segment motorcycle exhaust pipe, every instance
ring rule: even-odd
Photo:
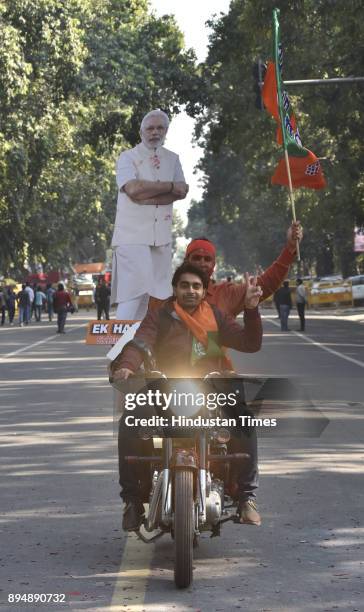
[[[250,455],[246,453],[231,453],[233,454],[217,455],[212,454],[208,455],[208,461],[222,461],[224,462],[229,461],[242,460],[246,460],[250,459]]]
[[[161,463],[162,462],[162,458],[158,456],[126,456],[125,459],[128,463],[147,462],[157,463]]]

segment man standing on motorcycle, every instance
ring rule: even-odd
[[[136,345],[141,344],[146,345],[155,355],[157,368],[170,377],[202,376],[214,370],[225,370],[228,363],[223,347],[231,348],[243,352],[256,352],[261,348],[262,330],[261,321],[257,306],[262,294],[256,278],[245,274],[244,321],[244,328],[229,315],[223,313],[215,306],[210,306],[205,298],[208,287],[208,277],[198,268],[186,262],[176,270],[172,280],[173,295],[162,308],[150,311],[142,322],[136,333],[133,346],[126,345],[123,351],[113,363],[111,373],[114,380],[126,379],[137,371],[143,360],[143,355]],[[133,467],[124,460],[126,455],[135,454],[136,439],[130,436],[130,432],[121,418],[119,433],[119,461],[120,481],[125,506],[123,520],[123,528],[129,531],[138,529],[142,521],[144,510],[140,483]],[[239,514],[245,499],[245,491],[239,490]],[[243,482],[239,476],[239,486]]]
[[[185,260],[202,270],[210,278],[206,296],[207,303],[216,305],[220,310],[235,317],[243,311],[246,288],[245,282],[240,283],[226,282],[214,283],[211,279],[215,267],[216,249],[213,243],[206,238],[196,238],[187,246]],[[264,301],[278,290],[287,276],[289,268],[296,256],[296,244],[301,241],[303,235],[302,228],[299,221],[292,223],[287,232],[287,243],[276,260],[257,278],[257,284],[262,290],[260,301]]]

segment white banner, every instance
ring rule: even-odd
[[[360,226],[356,226],[354,229],[354,252],[364,252],[364,226],[362,225]]]

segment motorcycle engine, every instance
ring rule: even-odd
[[[211,483],[210,491],[206,499],[206,517],[208,525],[215,525],[221,518],[223,508],[224,492],[224,485],[222,481],[214,479]]]

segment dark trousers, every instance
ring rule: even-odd
[[[8,307],[8,311],[9,323],[12,323],[14,319],[15,313],[15,306],[13,305],[9,305]]]
[[[67,311],[66,307],[62,307],[57,310],[57,319],[58,331],[59,333],[63,333],[66,321],[67,315]]]
[[[146,463],[134,464],[129,463],[124,459],[128,455],[142,455],[146,456],[153,455],[153,440],[143,440],[135,436],[135,430],[126,425],[122,416],[119,423],[118,449],[119,453],[119,482],[122,489],[120,495],[124,501],[135,498],[140,499],[144,502],[148,502],[151,483],[151,476],[150,465]],[[244,452],[249,454],[250,458],[239,465],[237,477],[239,500],[243,501],[256,498],[256,490],[258,486],[258,457],[256,429],[251,427],[241,431],[241,437],[233,436],[228,444],[228,452]]]
[[[298,313],[300,320],[300,331],[304,331],[305,329],[305,303],[298,303],[296,304]]]
[[[122,417],[119,423],[118,450],[119,458],[119,482],[122,489],[120,495],[124,501],[132,499],[140,499],[144,502],[149,502],[149,493],[151,485],[151,474],[150,465],[146,463],[132,464],[127,462],[124,458],[128,455],[148,456],[153,454],[154,447],[152,439],[148,440],[143,440],[131,434],[130,427],[126,426]]]
[[[105,319],[108,320],[109,320],[109,304],[99,303],[97,303],[97,319],[100,320],[101,320],[102,316],[102,313],[105,312]]]
[[[49,302],[48,302],[47,306],[48,318],[50,322],[52,321],[53,317],[53,312],[54,312],[53,308],[53,304]]]
[[[36,305],[35,308],[35,317],[37,322],[41,321],[42,307],[43,309],[42,305]]]

